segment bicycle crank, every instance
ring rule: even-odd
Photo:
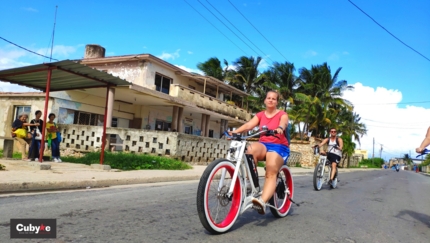
[[[287,198],[294,204],[299,207],[301,205],[293,201],[291,197]]]

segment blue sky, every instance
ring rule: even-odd
[[[428,88],[430,77],[430,62],[391,36],[347,0],[332,0],[322,1],[312,0],[290,1],[203,0],[111,1],[96,1],[4,0],[0,9],[0,37],[49,57],[54,22],[55,6],[58,5],[53,57],[60,60],[83,58],[85,44],[98,44],[105,47],[107,56],[149,53],[190,71],[197,71],[196,64],[212,57],[227,60],[230,64],[241,56],[263,56],[262,71],[273,62],[292,62],[297,69],[327,62],[333,71],[342,66],[339,78],[345,80],[356,87],[355,91],[346,93],[345,97],[353,103],[369,129],[368,135],[362,138],[361,148],[372,151],[375,137],[375,155],[379,155],[379,149],[383,143],[382,157],[386,159],[414,150],[420,143],[430,122],[430,100]],[[430,59],[430,14],[430,1],[384,0],[375,1],[353,0],[353,2],[399,39]],[[0,69],[4,69],[50,61],[45,58],[29,53],[0,39]],[[28,91],[28,89],[0,82],[0,91]],[[211,11],[232,30],[234,34],[206,9]],[[233,5],[257,28],[255,30]]]

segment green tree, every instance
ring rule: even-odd
[[[341,68],[338,68],[332,76],[331,70],[327,63],[323,63],[322,65],[312,65],[311,69],[301,68],[299,71],[299,86],[297,90],[299,92],[307,95],[312,98],[307,99],[310,100],[319,100],[319,102],[313,102],[307,104],[313,106],[318,103],[320,104],[319,107],[310,107],[309,112],[314,109],[315,115],[310,117],[310,112],[305,124],[305,132],[312,131],[313,134],[318,137],[323,137],[330,126],[334,126],[334,121],[343,106],[344,107],[352,111],[352,106],[349,101],[342,98],[343,91],[353,89],[353,87],[348,85],[346,80],[338,80],[338,78]]]
[[[262,59],[261,57],[253,58],[255,57],[250,57],[242,56],[236,60],[233,64],[234,68],[230,72],[228,80],[231,85],[237,88],[246,92],[252,96],[258,95],[258,90],[264,81],[262,76],[258,70],[258,67]],[[257,111],[259,108],[258,104],[254,104],[254,102],[247,102],[247,108],[253,111]],[[237,98],[233,100],[237,102]]]
[[[197,68],[203,72],[205,76],[210,76],[222,81],[225,81],[226,78],[228,73],[228,62],[224,59],[223,64],[224,62],[224,69],[222,68],[221,63],[219,59],[215,57],[211,57],[213,58],[210,58],[206,61],[202,63],[203,62],[201,62],[197,64]]]

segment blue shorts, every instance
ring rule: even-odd
[[[290,151],[289,147],[281,144],[265,143],[261,143],[266,147],[268,153],[269,152],[275,152],[279,154],[282,158],[284,161],[284,165],[286,165],[288,157],[289,157]]]

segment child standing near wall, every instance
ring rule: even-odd
[[[53,121],[56,117],[55,113],[50,113],[48,117],[49,119],[47,123],[46,124],[46,137],[45,139],[48,144],[48,147],[50,147],[52,152],[52,160],[55,162],[63,162],[60,158],[60,154],[59,145],[60,141],[58,140],[57,133],[59,130],[57,124]]]

